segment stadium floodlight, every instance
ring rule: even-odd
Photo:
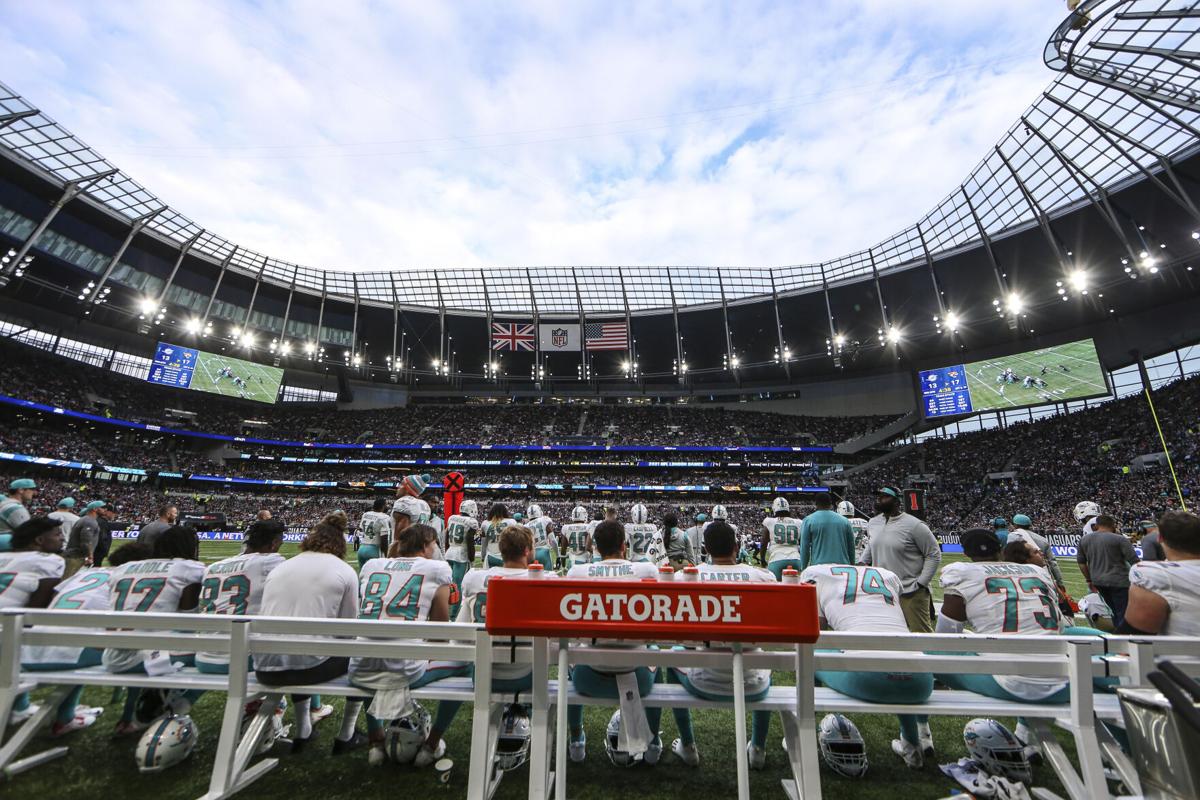
[[[201,320],[194,318],[190,318],[184,324],[185,332],[192,334],[198,333],[200,330],[202,325]]]
[[[947,312],[946,317],[946,324],[951,330],[957,332],[961,319],[958,314],[951,312]]]
[[[1081,292],[1086,290],[1088,285],[1088,277],[1086,272],[1081,269],[1076,269],[1069,274],[1069,281],[1074,289]]]
[[[284,355],[290,354],[291,345],[288,341],[282,341],[279,346],[279,352]]]
[[[834,342],[836,346],[840,348],[844,345],[845,341],[845,336],[841,334],[836,334],[834,338]]]
[[[240,340],[243,347],[247,347],[248,348],[253,346],[255,342],[255,334],[247,329],[242,335]]]
[[[888,329],[887,335],[888,341],[894,345],[899,343],[902,337],[902,333],[900,329],[894,326],[893,326]]]
[[[316,353],[317,348],[316,344],[312,342],[308,342],[305,346],[305,351],[310,357]]]
[[[139,311],[144,315],[148,315],[153,313],[157,309],[157,305],[156,301],[148,297],[143,297],[139,303]]]
[[[1015,316],[1020,314],[1024,308],[1024,300],[1015,292],[1011,292],[1006,303],[1006,307],[1009,313]]]
[[[1191,237],[1195,240],[1200,240],[1200,232],[1194,231],[1191,233]]]
[[[738,367],[740,363],[739,357],[735,355],[731,358],[731,363],[734,368]]]

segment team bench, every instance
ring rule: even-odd
[[[7,719],[17,693],[39,687],[54,688],[35,717],[16,730],[0,750],[0,767],[11,775],[67,754],[64,746],[18,760],[20,754],[72,685],[202,689],[227,695],[207,799],[227,798],[277,766],[277,758],[265,757],[252,764],[274,706],[264,702],[256,719],[242,732],[246,702],[287,692],[359,697],[366,693],[343,678],[318,685],[281,688],[262,686],[245,667],[248,654],[267,652],[463,661],[474,663],[479,685],[466,678],[449,678],[416,690],[413,695],[426,701],[453,700],[473,703],[468,797],[490,798],[502,775],[491,767],[502,704],[514,698],[487,693],[493,663],[529,663],[535,671],[534,689],[526,699],[533,707],[529,797],[566,796],[565,704],[614,705],[614,701],[585,697],[550,677],[549,666],[591,663],[693,667],[730,665],[730,652],[703,648],[630,651],[554,639],[515,640],[491,636],[478,625],[225,617],[203,615],[28,611],[0,614],[0,719]],[[966,692],[938,690],[922,705],[864,703],[801,679],[793,686],[774,686],[763,701],[745,703],[745,710],[780,711],[793,780],[783,782],[791,798],[820,798],[815,728],[816,713],[914,713],[957,716],[1025,717],[1072,800],[1109,796],[1103,762],[1105,757],[1129,787],[1137,787],[1136,772],[1097,720],[1119,724],[1121,715],[1115,694],[1093,694],[1091,677],[1111,676],[1140,686],[1158,657],[1169,656],[1200,674],[1200,640],[1176,638],[1145,640],[1085,637],[884,636],[826,633],[817,644],[743,650],[742,666],[811,677],[813,670],[908,671],[1059,676],[1072,680],[1071,704],[1054,706],[1007,702]],[[165,675],[116,675],[99,668],[23,672],[17,654],[22,643],[230,653],[230,675],[205,674],[189,668]],[[658,684],[644,702],[652,706],[730,710],[731,704],[697,699],[675,684]],[[1056,737],[1056,728],[1074,738],[1080,769],[1076,770]],[[556,772],[550,772],[551,754],[557,749]],[[950,650],[974,655],[928,654]],[[372,641],[357,639],[369,631]],[[744,729],[745,716],[734,725]]]

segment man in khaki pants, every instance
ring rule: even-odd
[[[934,631],[931,597],[929,586],[937,573],[941,560],[940,546],[926,524],[916,517],[904,512],[901,491],[894,487],[883,487],[877,491],[875,507],[877,514],[868,521],[869,542],[859,562],[881,567],[895,573],[902,581],[901,607],[907,624],[911,632],[926,633]]]
[[[74,523],[69,533],[64,555],[66,559],[65,579],[86,566],[93,566],[93,556],[100,537],[100,526],[97,518],[102,516],[106,519],[111,519],[113,515],[104,501],[97,500],[88,503],[85,507],[85,514]]]

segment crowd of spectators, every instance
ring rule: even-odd
[[[0,350],[0,380],[5,394],[27,400],[139,422],[230,435],[248,435],[287,440],[333,442],[510,444],[538,445],[571,442],[623,445],[661,445],[834,444],[873,431],[895,418],[882,416],[811,417],[738,409],[671,404],[604,405],[583,403],[413,405],[375,410],[340,410],[333,404],[280,404],[274,406],[148,384],[114,372],[11,343]]]
[[[1174,482],[1165,463],[1139,468],[1134,461],[1140,456],[1162,452],[1163,447],[1144,395],[1137,394],[1079,411],[945,439],[931,439],[877,467],[850,475],[852,498],[869,507],[872,490],[880,485],[917,485],[912,476],[937,476],[928,487],[929,522],[934,529],[955,530],[1019,513],[1028,514],[1040,529],[1073,531],[1079,527],[1070,514],[1076,502],[1091,499],[1128,529],[1140,521],[1180,507]],[[1155,406],[1184,497],[1195,497],[1200,486],[1200,376],[1174,382],[1154,393]]]
[[[1127,527],[1180,506],[1174,484],[1164,464],[1138,465],[1137,458],[1163,450],[1143,396],[1134,395],[1079,411],[946,438],[927,439],[875,467],[845,473],[846,497],[869,514],[875,489],[881,485],[920,486],[927,490],[927,519],[935,530],[951,532],[1017,513],[1030,515],[1039,530],[1075,530],[1071,509],[1080,500],[1093,500]],[[474,444],[544,442],[583,435],[614,442],[724,445],[755,440],[786,443],[789,436],[804,436],[805,418],[728,409],[666,405],[548,405],[426,406],[366,412],[264,407],[253,409],[272,437],[354,441],[461,441]],[[31,412],[9,410],[0,426],[0,450],[45,457],[159,470],[265,478],[370,483],[393,480],[409,471],[443,473],[445,469],[295,463],[233,459],[223,462],[193,449],[191,440],[157,433],[128,431]],[[87,379],[81,384],[54,358],[8,347],[0,367],[7,393],[71,407],[111,408],[133,419],[185,398],[201,417],[188,426],[217,430],[247,416],[243,407],[177,392],[159,396],[158,389],[80,365]],[[816,485],[818,471],[811,466],[763,469],[695,467],[649,468],[574,465],[564,462],[461,468],[470,483],[702,485]],[[1155,393],[1158,414],[1184,495],[1194,494],[1200,480],[1200,377],[1166,386]],[[359,496],[272,493],[266,500],[212,483],[215,506],[232,516],[253,514],[261,502],[283,503],[299,520],[316,520],[335,503],[366,502]],[[160,485],[112,484],[113,497],[136,518],[152,512],[164,490],[207,493],[207,486],[167,481]],[[821,421],[840,437],[887,419],[863,417]],[[585,457],[597,463],[624,455],[597,453]],[[259,447],[257,452],[278,454],[289,451]],[[347,451],[323,451],[344,458]],[[91,486],[102,495],[110,488]],[[634,502],[625,494],[617,502]]]

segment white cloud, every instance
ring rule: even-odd
[[[256,5],[185,2],[23,4],[0,33],[2,79],[197,223],[248,248],[304,264],[342,268],[621,263],[778,265],[816,261],[866,247],[910,224],[951,191],[1053,75],[1039,63],[1042,46],[1062,9],[1032,0],[985,5],[923,0],[699,5],[527,3],[515,8],[450,4],[268,3]]]

